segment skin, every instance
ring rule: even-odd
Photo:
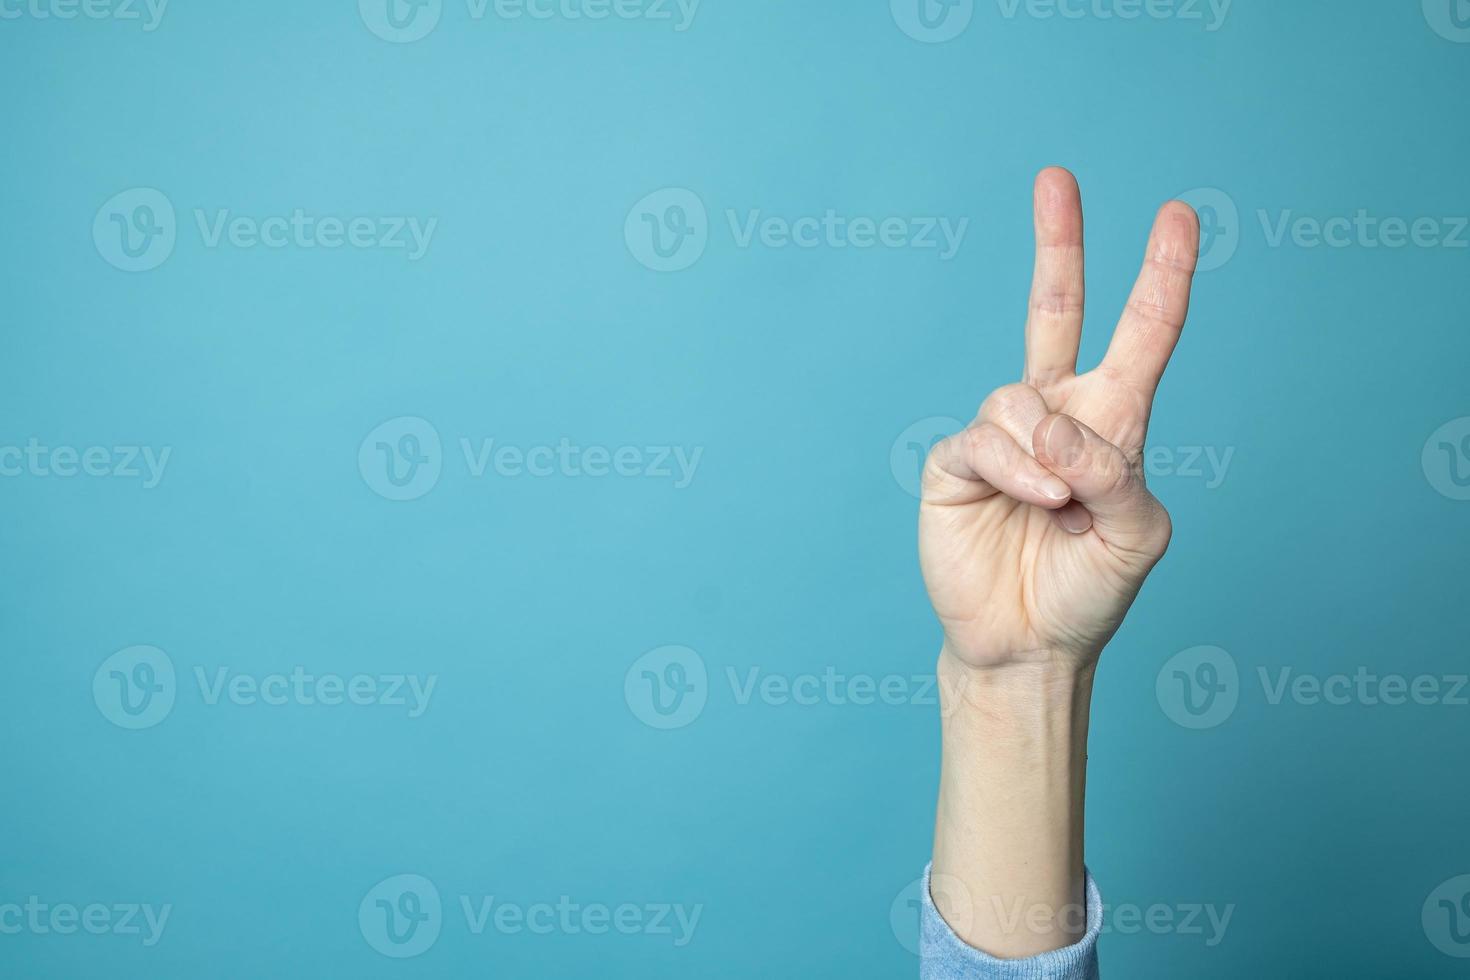
[[[940,912],[963,940],[995,956],[1025,957],[1072,944],[1084,933],[1082,840],[1087,726],[1092,683],[1098,659],[1171,539],[1169,514],[1146,487],[1142,459],[1154,394],[1184,325],[1199,246],[1199,223],[1191,207],[1175,200],[1160,209],[1148,243],[1143,268],[1101,364],[1081,375],[1076,370],[1084,303],[1082,207],[1077,182],[1065,169],[1049,168],[1037,176],[1035,192],[1036,261],[1026,332],[1026,361],[1022,381],[993,391],[967,429],[935,447],[926,461],[919,541],[924,580],[945,635],[938,668],[943,698],[943,757],[931,891]]]

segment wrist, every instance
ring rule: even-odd
[[[1042,657],[1033,661],[981,667],[966,664],[945,651],[938,666],[943,714],[943,752],[933,868],[949,890],[971,901],[952,905],[937,887],[933,892],[941,914],[964,941],[993,955],[1021,958],[1072,944],[1083,932],[1083,814],[1087,730],[1094,669],[1063,658]],[[1019,907],[1028,913],[1019,923],[1011,913]]]
[[[1095,676],[1096,658],[1079,659],[1070,655],[1041,653],[1028,660],[977,666],[954,654],[947,644],[942,648],[936,669],[942,716],[947,726],[952,719],[971,725],[1000,725],[1018,735],[1064,716],[1080,716],[1085,725]]]

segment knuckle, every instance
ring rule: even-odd
[[[1005,458],[1005,441],[1003,431],[997,426],[988,422],[983,422],[966,430],[967,447],[976,466],[981,469],[991,469],[1003,463]]]
[[[990,393],[981,405],[979,417],[986,420],[1009,417],[1016,414],[1031,400],[1039,396],[1033,387],[1023,383],[1014,383],[996,389]]]
[[[1030,298],[1029,308],[1034,314],[1063,317],[1083,312],[1083,291],[1069,282],[1047,282],[1034,288]]]
[[[957,456],[957,436],[949,436],[932,445],[926,454],[923,470],[926,475],[933,476],[938,476],[949,471],[951,467],[947,465]]]
[[[1097,467],[1106,490],[1112,493],[1119,493],[1129,488],[1134,483],[1134,471],[1127,458],[1120,452],[1115,450],[1096,453]]]
[[[1147,542],[1151,550],[1158,556],[1162,556],[1168,548],[1173,536],[1173,527],[1172,520],[1168,512],[1155,498],[1152,502],[1154,513]]]

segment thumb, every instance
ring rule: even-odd
[[[1062,528],[1079,534],[1088,530],[1088,521],[1074,509],[1080,504],[1091,517],[1091,526],[1107,544],[1157,560],[1167,547],[1172,532],[1168,514],[1146,487],[1141,471],[1135,469],[1124,452],[1085,425],[1068,415],[1054,414],[1044,419],[1032,433],[1036,458],[1071,487],[1073,503],[1055,516]]]

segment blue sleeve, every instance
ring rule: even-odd
[[[1027,959],[1011,960],[998,959],[966,945],[951,929],[936,909],[930,891],[930,870],[925,868],[920,933],[921,980],[1098,980],[1097,941],[1102,927],[1102,905],[1099,891],[1089,872],[1085,883],[1087,931],[1079,942],[1074,945]]]

